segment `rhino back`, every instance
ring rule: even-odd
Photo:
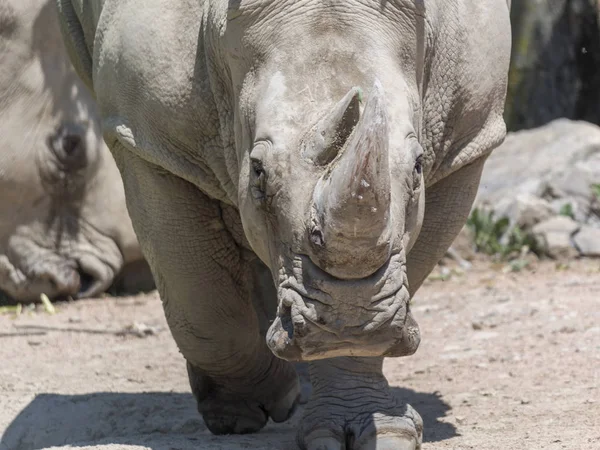
[[[72,47],[76,49],[85,41],[88,51],[75,51],[76,66],[86,66],[85,61],[93,59],[93,65],[84,76],[93,80],[102,111],[107,142],[118,142],[145,159],[195,184],[210,196],[236,205],[238,161],[235,150],[235,93],[240,86],[233,86],[226,58],[221,55],[219,36],[224,34],[231,13],[238,4],[221,1],[164,0],[125,0],[57,0],[65,5],[62,20]],[[414,11],[419,61],[415,65],[420,89],[422,116],[422,141],[426,151],[425,168],[426,184],[430,186],[466,165],[490,153],[504,138],[506,131],[502,114],[508,74],[498,75],[507,64],[510,54],[510,33],[506,32],[509,18],[507,0],[423,0],[416,2],[394,0],[394,7]],[[398,28],[398,42],[402,41],[403,29]],[[384,15],[387,2],[383,2],[380,10]],[[69,17],[68,8],[76,15]]]

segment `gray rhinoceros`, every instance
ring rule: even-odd
[[[151,285],[151,276],[141,252],[126,209],[123,187],[119,172],[101,136],[97,107],[91,94],[73,70],[61,38],[55,1],[0,0],[0,289],[17,301],[36,301],[43,292],[51,298],[61,296],[83,297],[96,295],[107,289],[117,277],[125,277],[123,281]]]
[[[382,371],[383,357],[413,354],[419,343],[419,330],[410,312],[410,299],[459,232],[470,211],[486,156],[505,138],[503,113],[510,51],[509,9],[506,0],[333,0],[329,1],[205,0],[58,0],[65,39],[75,67],[95,93],[101,109],[104,135],[121,172],[133,225],[157,282],[169,327],[187,363],[190,382],[206,425],[215,434],[257,432],[268,420],[283,421],[292,413],[299,389],[292,361],[309,361],[313,389],[298,432],[299,446],[309,449],[413,449],[421,446],[422,420],[412,408],[394,401]]]

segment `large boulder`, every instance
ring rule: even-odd
[[[600,228],[593,227],[584,225],[573,237],[574,244],[579,253],[584,256],[596,257],[600,257]]]
[[[580,230],[580,225],[571,218],[564,216],[556,216],[534,226],[531,231],[539,244],[539,248],[551,257],[558,259],[565,259],[571,257],[577,256],[578,253],[573,244],[573,236]]]
[[[600,127],[589,123],[559,119],[536,129],[510,133],[503,144],[489,158],[484,169],[475,207],[492,212],[496,218],[507,217],[510,222],[509,230],[516,226],[536,237],[541,251],[552,257],[565,257],[577,255],[594,256],[597,250],[594,240],[600,230],[600,211],[597,187],[600,183]]]

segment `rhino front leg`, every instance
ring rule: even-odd
[[[136,233],[150,265],[157,284],[170,330],[181,352],[186,359],[190,383],[201,413],[209,430],[216,434],[256,432],[265,425],[269,417],[276,421],[286,420],[293,410],[299,391],[297,377],[292,364],[274,357],[259,332],[259,321],[253,305],[253,297],[262,291],[255,286],[251,260],[246,257],[247,251],[239,247],[225,223],[221,203],[208,197],[191,184],[121,148],[117,145],[114,154],[123,176],[128,207]]]
[[[425,214],[422,227],[417,241],[409,253],[407,260],[407,273],[409,281],[409,289],[412,297],[452,244],[467,220],[478,190],[482,172],[487,156],[483,156],[463,167],[435,184],[426,190],[426,201]]]
[[[270,325],[276,314],[277,306],[277,293],[275,288],[270,270],[257,256],[251,259],[251,265],[253,276],[253,286],[255,291],[253,295],[254,307],[258,317],[259,325],[261,336],[265,336]],[[310,379],[308,363],[304,362],[294,362],[296,372],[298,376],[300,387],[300,393],[297,400],[298,404],[305,404],[310,397],[312,390]],[[242,226],[241,221],[233,226],[233,229],[242,231]],[[234,233],[234,235],[240,235],[240,233]],[[237,219],[239,220],[239,214]]]
[[[391,394],[388,383],[382,372],[383,357],[359,358],[344,357],[310,362],[310,374],[313,385],[313,394],[306,407],[298,436],[299,445],[304,450],[400,450],[415,450],[421,447],[423,425],[420,415],[409,405],[401,402]]]

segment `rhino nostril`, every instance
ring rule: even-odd
[[[85,293],[92,287],[95,282],[95,278],[84,270],[80,268],[78,270],[80,281],[79,294]]]
[[[294,327],[291,318],[291,308],[288,306],[282,305],[281,318],[281,324],[282,328],[286,331],[290,340],[292,340],[294,336]]]
[[[310,233],[310,239],[313,244],[319,247],[323,247],[325,245],[324,238],[323,234],[321,230],[317,228],[313,228]]]
[[[55,267],[47,271],[39,276],[47,282],[48,286],[47,295],[58,296],[75,294],[79,288],[80,284],[80,277],[78,272],[71,267],[67,266]]]
[[[69,134],[63,137],[62,142],[63,149],[65,153],[69,156],[73,154],[80,145],[82,140],[80,135]]]

